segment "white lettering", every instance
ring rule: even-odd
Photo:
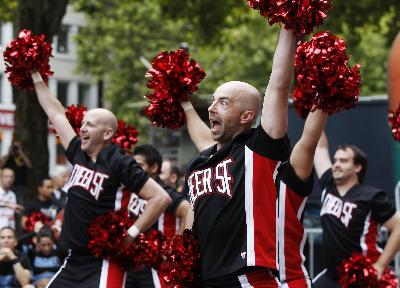
[[[344,202],[339,198],[331,194],[327,194],[323,203],[320,214],[322,216],[326,214],[334,215],[336,217],[341,220],[342,223],[347,227],[348,227],[349,223],[352,218],[352,213],[355,208],[357,208],[357,205],[353,203],[349,202]]]

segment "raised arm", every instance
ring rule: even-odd
[[[386,221],[383,225],[389,230],[390,234],[383,251],[381,255],[378,259],[373,265],[378,272],[378,278],[381,277],[384,270],[392,261],[397,252],[399,252],[400,248],[400,213],[396,212],[390,219]]]
[[[319,140],[325,126],[327,119],[327,114],[321,110],[317,110],[313,112],[310,112],[306,120],[301,138],[296,144],[293,149],[292,153],[290,157],[290,162],[296,174],[300,179],[305,180],[311,175],[313,164],[314,155],[316,150],[317,144]]]
[[[314,158],[314,162],[315,168],[319,179],[328,169],[332,168],[332,163],[329,154],[329,149],[328,140],[324,131],[322,134],[319,140],[316,150]]]
[[[211,132],[209,128],[201,119],[191,103],[189,101],[181,103],[182,108],[185,112],[186,124],[187,129],[192,141],[198,150],[198,151],[202,151],[208,148],[216,143],[211,137]]]
[[[35,88],[38,98],[40,104],[43,109],[48,117],[50,121],[53,125],[59,136],[62,144],[66,150],[70,142],[76,135],[76,134],[65,115],[65,109],[55,96],[51,92],[47,86],[43,81],[39,73],[37,72],[33,72],[32,75],[33,82],[35,83]]]
[[[265,94],[261,118],[261,124],[266,133],[271,137],[275,139],[282,138],[287,133],[288,119],[288,99],[289,91],[293,75],[293,63],[295,47],[295,37],[293,32],[281,28],[278,43],[274,55],[271,75]]]

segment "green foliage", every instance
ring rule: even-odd
[[[17,1],[15,0],[0,0],[0,21],[2,22],[15,21],[15,16],[17,12]]]
[[[113,109],[120,117],[134,121],[137,126],[145,125],[148,121],[138,116],[146,104],[142,96],[150,91],[146,88],[147,79],[143,76],[147,69],[140,60],[142,56],[149,61],[162,50],[176,50],[181,42],[188,42],[191,54],[206,71],[207,75],[201,84],[197,96],[202,99],[209,99],[211,94],[219,84],[231,80],[247,81],[263,91],[267,82],[277,38],[278,26],[269,27],[267,21],[256,12],[248,8],[245,1],[229,0],[222,1],[208,0],[153,0],[141,1],[119,0],[74,0],[76,8],[86,13],[89,26],[82,29],[78,37],[80,70],[105,80],[105,94]],[[352,64],[361,63],[363,80],[362,95],[381,94],[386,93],[386,61],[388,50],[395,34],[400,30],[399,14],[400,4],[399,0],[375,1],[370,0],[358,1],[354,0],[342,1],[336,0],[325,24],[320,30],[329,30],[345,39],[349,52],[352,56]]]

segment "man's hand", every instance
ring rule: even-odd
[[[7,247],[4,247],[0,249],[0,261],[10,261],[16,259],[16,256],[12,250],[13,249],[11,249]]]
[[[377,273],[378,280],[381,279],[382,276],[385,269],[385,267],[377,262],[372,265],[375,269],[376,269]]]

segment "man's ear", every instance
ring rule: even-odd
[[[114,134],[114,130],[111,128],[106,128],[105,132],[104,133],[103,139],[106,141],[110,140],[110,138],[111,140]]]
[[[155,163],[149,167],[150,171],[151,174],[154,175],[158,175],[159,165]]]
[[[255,116],[255,115],[254,111],[252,111],[248,110],[243,112],[240,117],[240,123],[243,125],[251,125]]]

